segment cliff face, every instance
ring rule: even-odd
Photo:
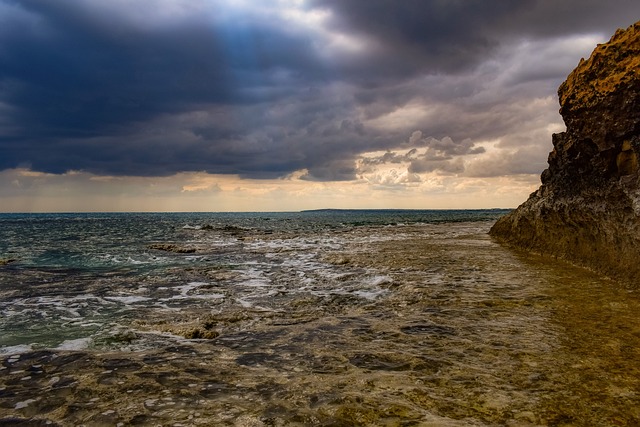
[[[640,22],[624,30],[618,30],[608,43],[598,46],[587,61],[583,60],[559,88],[560,111],[567,128],[566,132],[553,135],[553,150],[549,155],[549,167],[541,174],[542,186],[524,203],[513,212],[497,221],[490,232],[497,240],[537,252],[564,258],[600,271],[610,276],[640,283]]]

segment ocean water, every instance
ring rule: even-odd
[[[640,299],[637,290],[556,260],[520,253],[494,243],[486,233],[503,211],[345,211],[328,210],[292,213],[58,214],[0,214],[0,408],[0,422],[28,421],[35,425],[136,425],[345,426],[640,425]]]

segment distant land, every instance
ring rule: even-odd
[[[497,208],[475,209],[431,209],[427,208],[423,209],[397,209],[393,208],[385,209],[376,208],[372,209],[348,209],[326,208],[319,209],[300,210],[300,212],[365,212],[369,211],[373,212],[377,211],[384,212],[408,212],[431,211],[509,211],[514,210],[511,208]]]

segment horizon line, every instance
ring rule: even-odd
[[[317,212],[346,212],[369,211],[384,211],[407,212],[430,211],[480,211],[503,210],[511,210],[516,209],[513,207],[494,207],[490,208],[324,208],[296,210],[270,211],[267,210],[263,211],[258,210],[256,211],[31,211],[0,211],[0,215],[11,214],[147,214],[192,213],[211,214],[234,213],[294,213]]]

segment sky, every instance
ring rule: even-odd
[[[640,20],[640,2],[633,0],[275,0],[0,0],[0,212],[117,211],[290,211],[325,208],[392,208],[425,209],[516,207],[538,187],[551,145],[551,134],[565,130],[558,111],[557,88],[576,65],[617,30]]]

